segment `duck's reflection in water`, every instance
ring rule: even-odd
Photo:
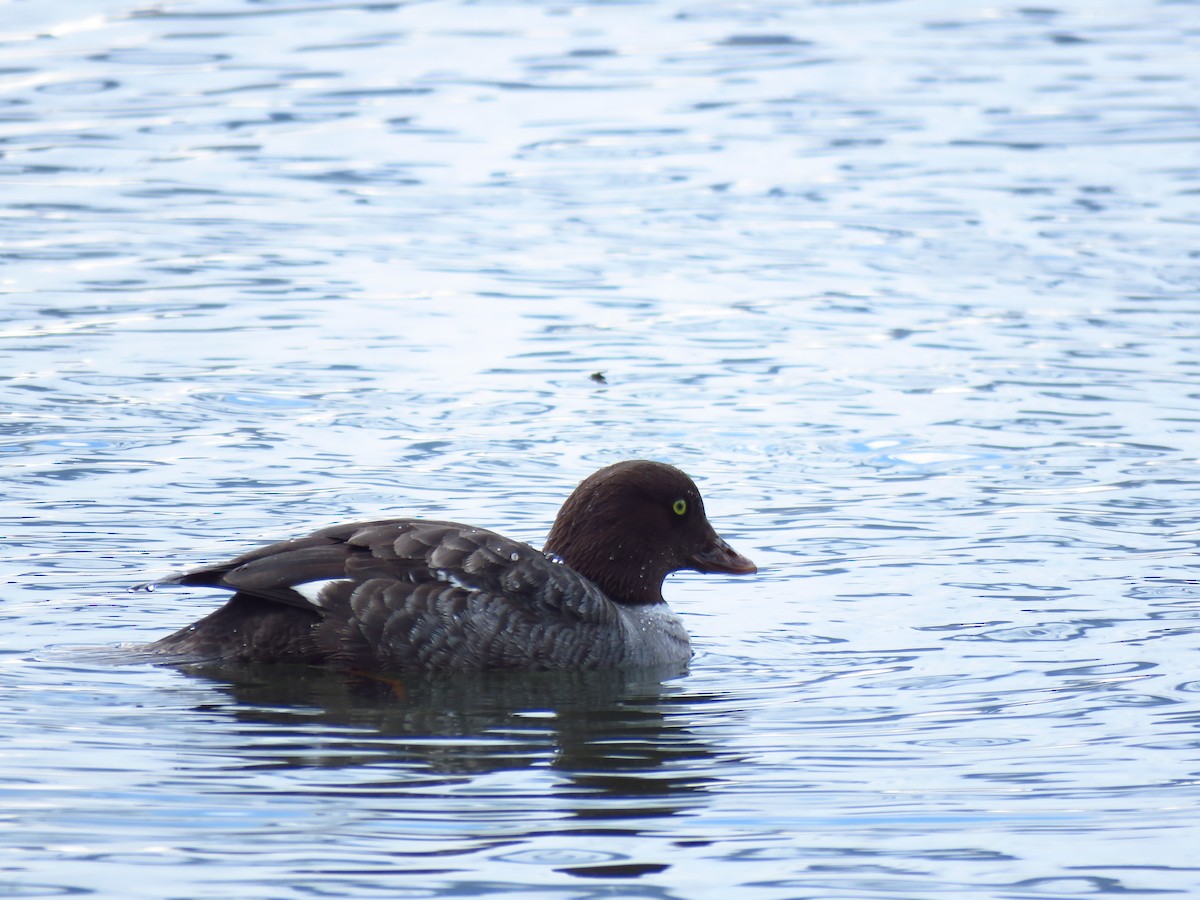
[[[680,812],[680,800],[704,789],[713,770],[713,751],[688,728],[688,714],[680,709],[679,668],[607,672],[427,674],[379,675],[335,672],[309,667],[221,664],[184,667],[186,673],[209,680],[230,700],[215,707],[246,725],[238,764],[253,768],[370,767],[371,783],[342,784],[342,790],[391,793],[406,786],[458,783],[489,773],[527,769],[552,770],[554,795],[578,799],[567,808],[579,818],[659,816]],[[619,808],[603,802],[605,798],[621,798]]]

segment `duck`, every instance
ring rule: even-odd
[[[666,575],[680,570],[737,575],[756,573],[756,565],[721,538],[707,519],[701,494],[692,479],[676,467],[652,460],[625,460],[608,466],[583,479],[560,508],[542,550],[487,529],[446,521],[394,518],[325,527],[306,536],[262,546],[230,560],[181,573],[149,585],[216,588],[234,592],[222,608],[143,648],[174,661],[234,663],[296,663],[370,672],[599,670],[686,665],[693,654],[688,633],[661,593]]]

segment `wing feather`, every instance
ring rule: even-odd
[[[538,668],[539,657],[570,667],[600,664],[597,647],[619,647],[622,642],[603,639],[605,631],[620,627],[620,617],[614,603],[587,578],[530,546],[487,530],[446,522],[394,518],[325,528],[308,536],[262,547],[220,565],[204,567],[169,579],[165,583],[214,586],[234,591],[236,595],[298,608],[319,616],[313,637],[330,658],[347,665],[432,669]]]

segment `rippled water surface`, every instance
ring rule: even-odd
[[[296,0],[0,1],[0,325],[5,589],[0,602],[0,895],[136,898],[487,897],[805,900],[1200,895],[1200,488],[1200,6],[1190,1],[981,5],[941,2],[300,2]],[[697,476],[718,529],[762,568],[757,578],[673,575],[666,588],[698,650],[687,676],[412,678],[400,684],[279,669],[183,672],[130,661],[125,647],[170,632],[221,602],[202,590],[127,592],[135,583],[339,520],[413,514],[468,520],[539,544],[562,498],[593,468],[636,455],[668,460]]]

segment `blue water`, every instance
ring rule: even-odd
[[[335,3],[258,0],[0,2],[0,449],[4,463],[0,515],[0,895],[135,898],[489,897],[810,900],[1200,895],[1200,380],[1200,6],[1190,1],[987,6],[942,2],[507,2]],[[697,477],[718,530],[761,566],[754,579],[678,574],[666,586],[698,649],[687,676],[415,678],[400,686],[303,671],[183,672],[133,661],[125,648],[176,629],[222,602],[204,591],[128,592],[133,584],[337,521],[410,514],[470,521],[540,544],[562,498],[592,469],[638,455],[671,461]]]

